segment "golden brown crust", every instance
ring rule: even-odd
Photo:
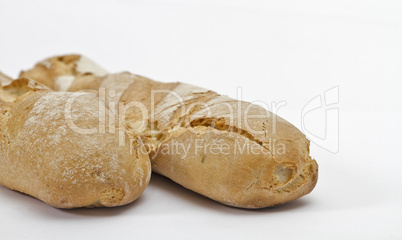
[[[285,167],[277,162],[257,144],[244,137],[239,136],[235,133],[227,133],[212,129],[205,129],[197,127],[195,131],[184,130],[176,132],[173,137],[166,141],[166,145],[173,145],[178,142],[186,142],[190,147],[186,158],[182,159],[182,152],[167,155],[161,147],[155,157],[151,155],[153,171],[168,177],[187,188],[227,205],[245,208],[261,208],[284,203],[298,198],[312,191],[317,181],[317,163],[309,158],[303,168],[289,176],[289,178],[282,182],[278,181],[278,169],[282,172]],[[231,146],[224,154],[214,154],[212,150],[203,152],[198,142],[201,138],[207,144],[219,139],[219,146]],[[243,151],[236,146],[250,145],[254,148],[253,152]],[[284,165],[288,167],[293,165]]]
[[[128,73],[106,75],[99,86],[115,92],[112,97],[107,97],[108,102],[128,104],[136,101],[142,103],[146,111],[133,107],[126,110],[124,116],[125,123],[131,132],[140,134],[150,153],[153,171],[168,177],[187,188],[227,205],[246,208],[260,208],[288,202],[311,192],[317,182],[318,172],[318,165],[309,155],[309,141],[299,130],[288,122],[263,108],[246,102],[241,102],[195,86],[181,83],[162,83]],[[211,143],[219,148],[225,147],[225,152],[210,148]],[[182,151],[173,148],[182,145]]]
[[[198,90],[193,92],[196,87],[186,85],[176,88],[185,101],[179,104],[171,99],[172,104],[160,103],[156,105],[163,106],[161,111],[156,113],[155,119],[159,130],[158,136],[163,135],[151,155],[153,170],[166,176],[186,187],[227,205],[246,208],[258,208],[276,205],[296,199],[310,192],[316,184],[318,173],[317,163],[309,155],[309,142],[299,130],[283,119],[256,105],[220,96],[214,92]],[[184,144],[181,152],[169,151],[164,155],[163,147]],[[206,102],[206,106],[190,108],[193,103],[201,104]],[[184,160],[182,156],[185,148],[187,152]],[[187,92],[188,87],[193,90]],[[252,116],[264,116],[257,118]]]
[[[105,206],[110,207],[122,205],[132,202],[140,196],[149,182],[151,169],[148,156],[141,140],[130,140],[124,128],[111,134],[108,128],[103,132],[98,129],[100,118],[99,100],[94,94],[81,93],[54,92],[46,87],[31,80],[22,78],[0,88],[0,183],[8,188],[29,194],[52,206],[60,208],[93,207]],[[122,135],[126,140],[119,142]],[[109,127],[122,127],[117,125]]]

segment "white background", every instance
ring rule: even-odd
[[[335,155],[312,143],[311,154],[318,162],[320,167],[318,184],[311,194],[283,206],[259,210],[244,210],[227,207],[185,189],[165,178],[154,175],[149,186],[139,200],[127,206],[111,209],[91,209],[63,210],[55,209],[31,197],[0,187],[0,239],[70,239],[74,238],[89,239],[151,238],[198,239],[342,239],[402,239],[402,160],[401,156],[402,112],[401,90],[402,72],[402,1],[359,1],[355,0],[333,1],[167,1],[0,1],[0,70],[16,78],[21,69],[28,69],[39,60],[55,54],[81,53],[91,58],[112,72],[127,70],[161,81],[180,81],[195,84],[236,98],[237,87],[241,87],[244,100],[252,101],[257,100],[268,103],[286,101],[286,106],[279,109],[278,114],[300,128],[302,109],[310,100],[335,86],[339,87],[339,149]],[[306,127],[318,134],[325,130],[325,110],[306,117]]]

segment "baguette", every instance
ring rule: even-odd
[[[205,196],[227,205],[244,208],[261,208],[281,204],[298,198],[311,192],[316,185],[318,174],[318,164],[309,156],[309,140],[292,124],[261,107],[247,102],[238,101],[209,90],[183,83],[163,83],[126,72],[101,76],[87,72],[85,76],[88,82],[84,83],[81,74],[76,70],[79,66],[79,56],[73,64],[64,60],[70,56],[62,56],[48,59],[49,65],[37,64],[33,69],[22,73],[22,76],[30,77],[40,82],[50,81],[50,88],[61,75],[56,74],[59,68],[68,68],[67,74],[74,80],[69,82],[69,90],[89,88],[94,90],[107,89],[106,101],[116,106],[120,104],[142,103],[143,109],[136,104],[129,108],[119,108],[115,110],[131,132],[140,135],[148,150],[153,171],[169,178],[183,186]],[[44,79],[50,72],[53,77],[49,80]]]
[[[120,130],[113,133],[108,129],[117,128],[117,124],[108,126],[104,133],[97,130],[100,123],[100,111],[98,98],[94,94],[82,93],[55,92],[41,84],[25,78],[20,78],[0,87],[0,184],[8,188],[22,192],[35,197],[52,206],[59,208],[98,207],[111,207],[127,204],[138,198],[144,190],[150,179],[151,169],[148,155],[141,140],[131,141],[125,129],[120,126]],[[126,137],[124,146],[119,146],[119,134]],[[114,117],[110,110],[104,109],[108,116]],[[130,137],[135,140],[135,136]]]

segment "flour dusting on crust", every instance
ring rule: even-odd
[[[100,76],[98,77],[104,76],[109,73],[107,71],[91,60],[84,56],[81,56],[79,60],[76,63],[76,71],[82,73],[80,74],[91,73],[95,75],[96,76]]]
[[[55,78],[55,82],[56,88],[60,91],[64,92],[68,90],[74,81],[75,80],[75,76],[69,75],[65,75],[63,76],[59,76]]]
[[[100,88],[105,88],[108,92],[107,91],[109,101],[112,102],[118,103],[123,93],[127,90],[130,85],[134,83],[135,79],[138,78],[134,75],[126,72],[122,73],[114,74],[109,74],[104,80],[101,85]],[[110,91],[111,90],[115,91],[114,92],[114,93]]]
[[[173,113],[186,101],[190,100],[198,96],[193,93],[205,93],[209,91],[209,90],[199,87],[184,83],[180,83],[178,86],[168,93],[164,99],[156,106],[157,119],[161,127],[168,123],[172,118]]]

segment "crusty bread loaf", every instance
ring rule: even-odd
[[[0,86],[0,184],[12,189],[31,195],[54,207],[63,208],[114,206],[124,205],[133,201],[141,195],[150,180],[151,169],[148,155],[141,140],[134,136],[128,137],[125,129],[116,123],[108,125],[101,131],[102,118],[100,116],[103,111],[110,117],[115,116],[107,109],[102,107],[96,96],[88,93],[54,92],[41,84],[25,78],[20,78],[4,86]]]
[[[70,66],[73,81],[69,83],[69,90],[89,88],[95,90],[106,89],[106,101],[116,106],[120,103],[125,105],[116,109],[120,117],[132,132],[141,136],[149,151],[153,171],[164,175],[187,188],[227,205],[246,208],[260,208],[288,202],[309,193],[316,185],[318,173],[318,165],[309,155],[309,141],[298,129],[283,119],[261,107],[247,102],[238,101],[218,94],[212,91],[182,83],[162,83],[128,73],[110,74],[99,77],[87,72],[86,84],[80,79],[81,73],[75,74],[78,63],[70,64],[63,61],[70,56],[64,56],[48,59],[49,64],[40,63],[22,75],[44,83],[48,72],[58,72],[57,68]],[[49,81],[50,88],[61,75],[55,74]]]

